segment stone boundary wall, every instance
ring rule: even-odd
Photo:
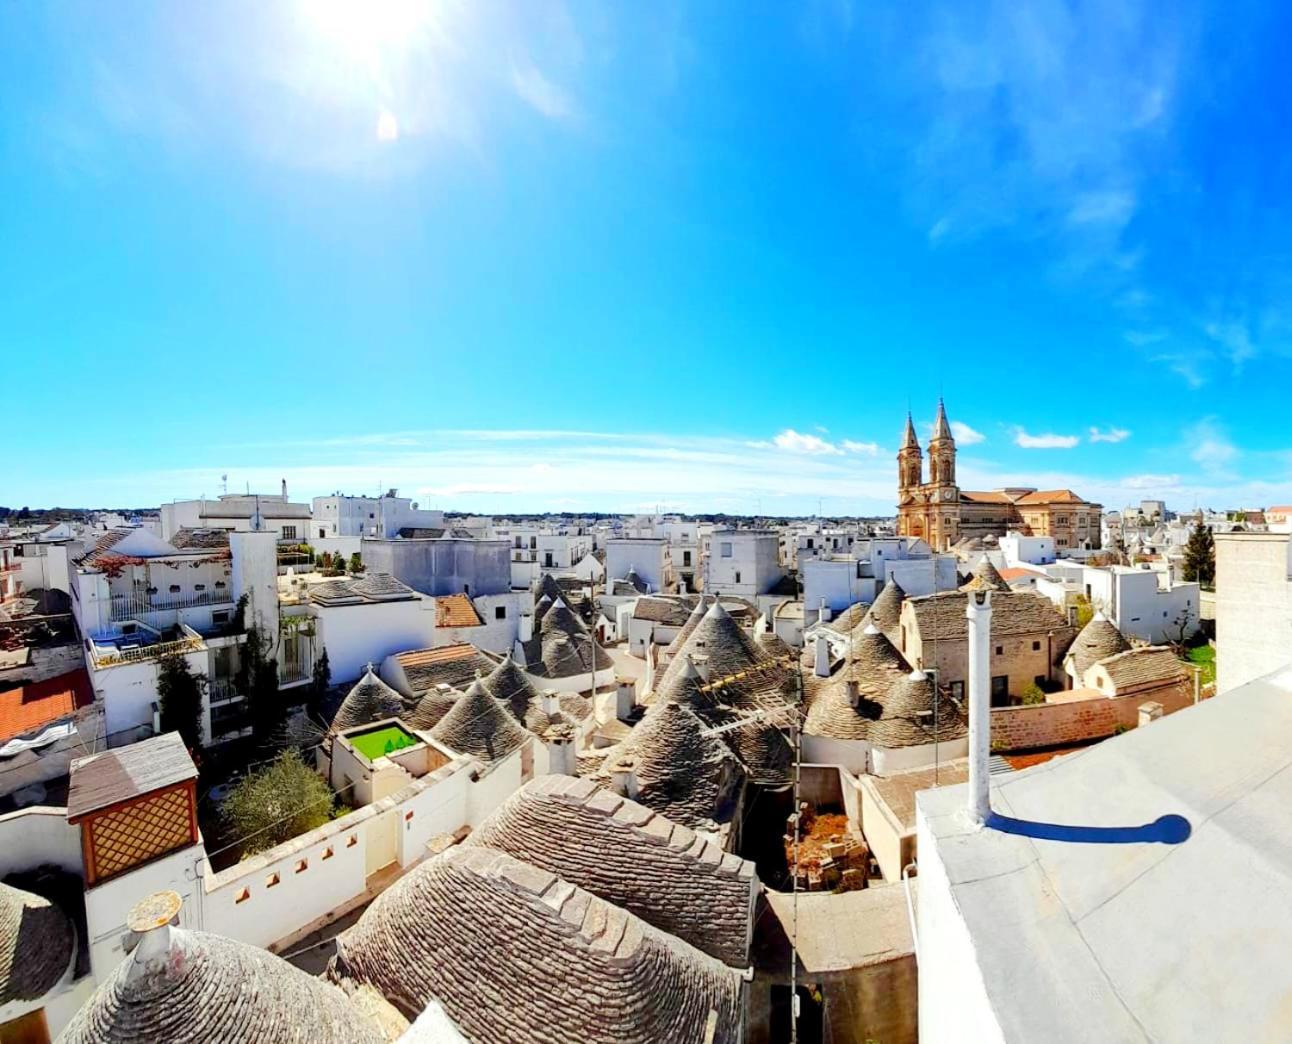
[[[1139,706],[1150,701],[1161,703],[1165,715],[1192,704],[1191,684],[1186,682],[1176,685],[1146,689],[1124,696],[1101,698],[1069,703],[1042,704],[993,708],[991,719],[991,744],[993,752],[1010,752],[1073,744],[1105,738],[1119,731],[1118,726],[1128,729],[1137,727]]]

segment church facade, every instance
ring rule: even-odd
[[[1087,501],[1068,489],[1040,491],[1030,487],[1011,487],[988,491],[962,491],[956,481],[956,446],[943,403],[940,399],[932,437],[928,446],[929,470],[927,483],[924,479],[923,453],[909,412],[903,442],[898,454],[898,505],[897,534],[925,539],[935,551],[945,551],[962,540],[1019,532],[1031,536],[1052,536],[1058,550],[1078,548],[1094,549],[1100,546],[1101,505]]]

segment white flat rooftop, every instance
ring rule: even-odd
[[[1101,744],[991,781],[993,811],[1017,821],[976,829],[964,817],[965,786],[925,791],[917,795],[922,905],[933,887],[950,890],[955,913],[967,929],[973,958],[940,962],[928,949],[945,943],[943,928],[920,936],[922,1006],[983,989],[1005,1041],[1292,1040],[1292,667]]]

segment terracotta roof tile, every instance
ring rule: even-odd
[[[0,693],[0,743],[58,720],[93,702],[93,693],[87,673],[83,668],[42,681],[23,684],[16,688]]]
[[[435,597],[436,611],[436,626],[449,628],[482,626],[483,622],[470,598],[463,593]]]

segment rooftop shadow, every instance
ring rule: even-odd
[[[1040,839],[1091,844],[1114,844],[1147,843],[1180,844],[1191,836],[1191,826],[1188,820],[1177,814],[1164,815],[1152,822],[1137,826],[1103,827],[1056,824],[1017,819],[992,812],[984,825],[1002,832]]]

